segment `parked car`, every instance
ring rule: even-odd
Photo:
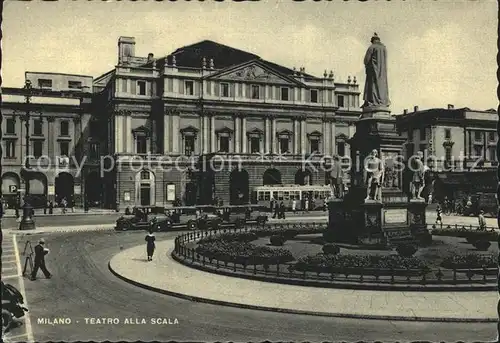
[[[132,214],[119,217],[116,222],[115,230],[119,231],[140,230],[146,230],[153,229],[153,231],[170,231],[173,227],[173,222],[170,215],[166,213],[164,207],[140,207],[134,209]]]

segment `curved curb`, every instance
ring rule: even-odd
[[[475,319],[459,318],[415,317],[396,316],[376,315],[349,314],[343,313],[318,312],[278,308],[236,303],[219,300],[208,299],[202,297],[192,296],[155,287],[133,280],[122,275],[112,268],[111,260],[119,254],[115,254],[108,263],[108,267],[111,273],[120,279],[128,283],[138,287],[159,293],[179,298],[197,302],[246,309],[293,314],[341,318],[398,321],[440,322],[461,323],[498,323],[498,318],[473,318]]]
[[[312,287],[357,290],[386,291],[406,291],[429,292],[445,292],[449,291],[458,292],[473,292],[496,291],[497,287],[496,284],[478,285],[461,285],[457,286],[453,285],[443,285],[445,286],[435,285],[422,286],[416,285],[406,285],[367,283],[344,282],[340,281],[336,282],[323,282],[320,280],[307,280],[282,278],[271,276],[257,275],[232,272],[228,270],[217,269],[197,264],[192,264],[187,262],[172,251],[171,257],[177,262],[187,267],[215,274],[244,279],[272,283]]]

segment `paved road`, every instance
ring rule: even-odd
[[[30,317],[36,341],[60,340],[69,341],[81,340],[110,341],[124,340],[159,341],[175,340],[194,341],[261,341],[265,340],[308,341],[368,341],[399,342],[420,340],[435,341],[488,341],[496,337],[496,324],[463,324],[404,322],[340,319],[247,310],[199,303],[167,296],[135,287],[116,278],[109,272],[107,264],[111,257],[122,249],[143,243],[143,232],[87,232],[76,234],[53,234],[45,237],[51,252],[47,260],[49,269],[55,277],[50,280],[25,281],[27,295],[30,307]],[[114,325],[85,324],[85,318],[118,318],[122,323]],[[72,324],[42,325],[39,319],[69,318]],[[124,324],[125,318],[145,318],[148,324]],[[173,323],[177,320],[178,324],[150,324],[151,318],[165,318]],[[172,237],[173,233],[156,234],[159,240]],[[24,246],[25,238],[19,238],[19,247]],[[37,240],[37,234],[29,238]]]

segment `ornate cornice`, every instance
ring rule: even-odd
[[[113,115],[118,116],[116,115],[123,116],[131,116],[132,112],[129,110],[115,110],[114,112],[113,110]]]
[[[174,116],[178,116],[180,115],[180,111],[177,109],[167,109],[165,112],[166,115]]]
[[[323,134],[320,132],[316,130],[312,132],[307,134],[307,136],[308,138],[313,137],[321,137]]]
[[[47,122],[51,123],[55,121],[55,117],[53,116],[49,116],[45,117],[47,120]]]

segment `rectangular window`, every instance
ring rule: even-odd
[[[221,83],[221,89],[220,91],[221,97],[229,97],[229,84],[227,83]]]
[[[71,89],[81,89],[83,88],[82,83],[81,81],[68,81],[68,88]]]
[[[90,143],[89,150],[90,159],[94,160],[99,158],[100,154],[99,147],[99,143]]]
[[[136,153],[139,154],[146,154],[147,152],[147,137],[145,136],[137,136],[136,139]]]
[[[474,149],[475,157],[482,157],[483,153],[483,147],[481,146],[475,146]]]
[[[344,107],[345,105],[344,100],[344,96],[342,95],[338,95],[337,100],[337,106],[340,107]]]
[[[219,151],[222,152],[229,152],[229,137],[227,137],[221,136],[223,137],[219,137],[219,141],[220,147]]]
[[[186,136],[185,138],[184,136],[185,150],[184,148],[186,157],[187,156],[191,156],[194,152],[195,144],[194,136]]]
[[[126,79],[121,79],[122,87],[122,92],[127,93],[128,91],[128,80]]]
[[[60,142],[60,155],[63,156],[69,156],[69,142]]]
[[[52,88],[52,80],[48,79],[38,79],[38,84],[39,88]]]
[[[290,100],[289,99],[289,88],[283,87],[281,89],[281,100],[286,101]]]
[[[496,161],[496,147],[494,146],[490,146],[488,149],[489,161]]]
[[[145,170],[142,170],[140,176],[141,180],[150,180],[150,172]]]
[[[15,134],[15,122],[14,118],[8,118],[6,121],[6,133],[9,134]]]
[[[67,121],[61,121],[60,124],[60,135],[63,136],[69,136],[69,122]]]
[[[426,132],[425,128],[421,128],[420,131],[420,140],[426,140]]]
[[[36,135],[40,136],[43,135],[43,129],[42,120],[38,119],[35,119],[33,123],[33,134]]]
[[[450,147],[446,147],[448,148],[445,148],[445,160],[447,161],[451,161],[452,157],[452,149]]]
[[[6,140],[5,143],[6,141],[5,157],[8,158],[15,158],[15,154],[16,142],[15,140]]]
[[[345,155],[345,142],[338,142],[337,145],[337,155],[341,156],[342,157],[346,156]]]
[[[256,85],[252,85],[251,88],[251,98],[254,99],[259,99],[260,91],[260,86]]]
[[[494,142],[496,140],[495,137],[495,132],[491,131],[489,132],[488,133],[488,139],[490,142]]]
[[[33,141],[33,155],[37,158],[41,157],[43,154],[43,141]]]
[[[482,139],[482,132],[480,131],[475,131],[474,133],[474,137],[475,141],[481,141]]]
[[[289,139],[287,138],[281,138],[279,139],[280,149],[280,153],[288,153],[289,151]]]
[[[451,139],[451,129],[445,129],[445,139]]]
[[[311,90],[310,93],[311,103],[318,103],[318,90]]]
[[[260,151],[260,138],[256,137],[252,137],[250,140],[251,153],[259,153]]]
[[[144,81],[137,81],[137,89],[138,95],[146,95],[146,82]]]
[[[319,140],[317,139],[311,139],[310,142],[311,149],[311,153],[314,153],[319,152]]]
[[[185,81],[185,94],[188,95],[194,95],[194,82],[192,81]]]

